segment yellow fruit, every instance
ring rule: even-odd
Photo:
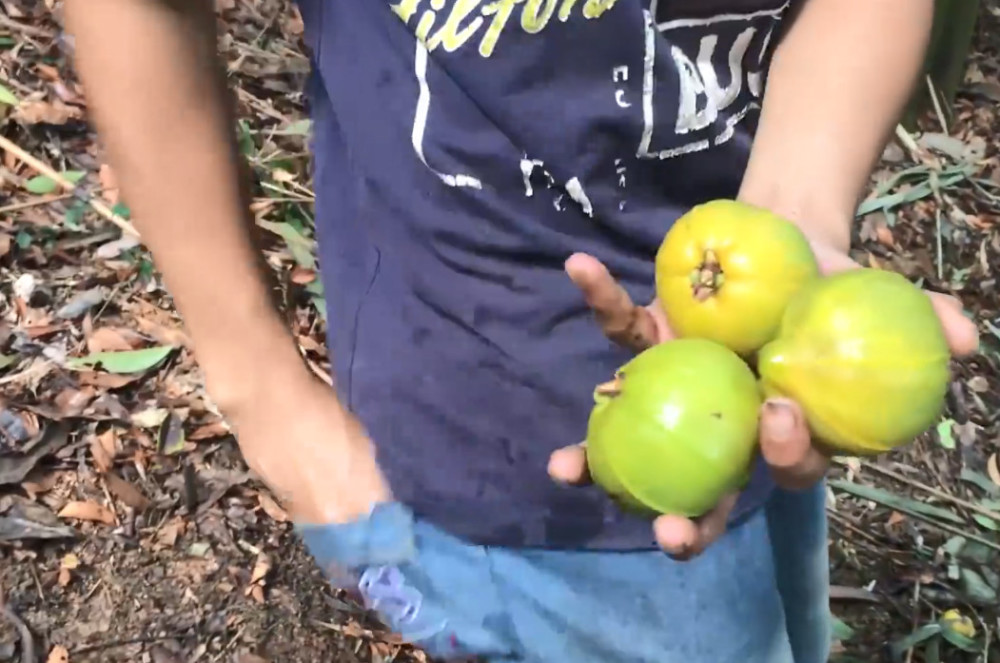
[[[655,345],[633,358],[618,371],[614,380],[598,387],[588,425],[587,444],[588,467],[595,482],[625,507],[632,511],[698,516],[713,508],[723,496],[742,487],[749,478],[756,449],[758,412],[762,401],[754,373],[736,354],[721,345],[702,339],[681,339]]]
[[[672,330],[679,337],[700,337],[720,343],[743,356],[749,356],[774,336],[787,302],[802,286],[818,276],[818,265],[808,240],[796,225],[766,210],[735,201],[720,199],[696,206],[680,218],[666,234],[656,256],[656,293]]]
[[[964,615],[958,609],[950,609],[943,613],[939,621],[942,625],[963,636],[970,639],[976,637],[976,629],[972,619]]]
[[[950,351],[940,321],[927,294],[897,273],[873,269],[854,269],[829,276],[809,284],[792,299],[783,317],[777,337],[761,349],[756,363],[765,396],[787,396],[801,405],[816,441],[833,453],[864,456],[877,454],[907,443],[930,427],[942,411],[949,382]]]

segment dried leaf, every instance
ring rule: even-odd
[[[111,351],[129,351],[135,349],[134,343],[140,339],[128,329],[109,327],[102,327],[95,330],[87,337],[87,348],[91,355]]]
[[[42,505],[24,501],[15,503],[6,515],[0,517],[0,541],[50,540],[75,538],[77,534],[73,529],[62,524],[50,510]]]
[[[89,446],[96,468],[102,473],[107,473],[113,466],[113,458],[104,447],[101,443],[98,436],[91,437]]]
[[[62,518],[105,523],[103,524],[111,525],[115,523],[115,517],[112,511],[104,506],[92,501],[70,501],[62,508],[57,515]]]
[[[130,483],[113,472],[109,472],[104,478],[111,493],[113,494],[124,503],[138,512],[144,511],[149,506],[150,502],[137,487]]]

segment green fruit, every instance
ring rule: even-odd
[[[949,380],[950,351],[942,326],[928,295],[900,274],[884,270],[864,268],[841,272],[811,283],[794,297],[785,312],[777,337],[761,349],[757,363],[765,395],[782,395],[793,399],[801,405],[816,443],[831,453],[865,456],[876,455],[909,442],[933,425],[944,407]]]
[[[727,494],[740,489],[748,481],[756,451],[758,415],[762,399],[753,371],[732,351],[713,341],[694,338],[674,340],[648,348],[620,368],[613,380],[598,387],[588,424],[587,445],[588,467],[595,482],[628,510],[697,517],[709,511]]]

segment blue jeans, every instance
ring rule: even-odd
[[[399,503],[380,505],[367,517],[345,525],[297,527],[311,553],[334,585],[356,591],[393,631],[441,661],[457,660],[598,663],[825,663],[829,653],[828,567],[823,485],[801,493],[775,491],[765,508],[733,528],[701,556],[689,562],[676,562],[660,551],[606,552],[497,548],[467,544],[416,518]]]

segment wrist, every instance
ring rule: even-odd
[[[820,196],[789,192],[780,185],[765,187],[744,182],[736,200],[766,209],[796,224],[810,240],[840,251],[846,254],[850,248],[854,209],[853,205],[827,199]]]
[[[244,418],[247,413],[270,407],[285,409],[285,403],[291,408],[308,391],[318,388],[330,389],[318,380],[309,369],[289,334],[276,335],[268,342],[259,343],[242,338],[238,346],[223,355],[215,355],[202,361],[208,393],[224,415],[235,422]]]

